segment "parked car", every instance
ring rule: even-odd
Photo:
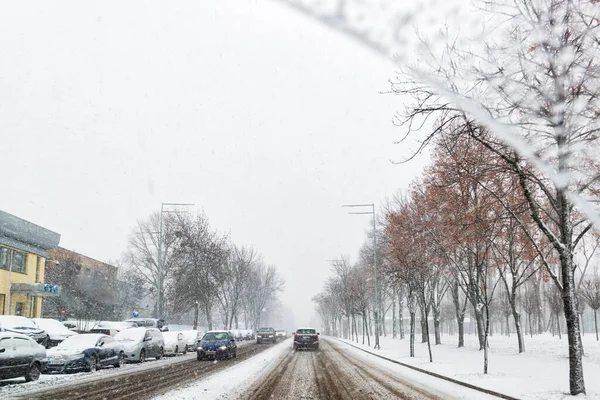
[[[287,336],[287,332],[284,330],[276,330],[275,332],[275,336],[277,340],[282,340],[286,338]]]
[[[108,366],[121,367],[124,361],[125,355],[123,346],[113,338],[107,335],[89,333],[68,337],[55,347],[47,350],[48,362],[46,369],[47,372],[59,372],[63,373],[73,371],[82,371],[94,372],[99,368]]]
[[[201,339],[202,335],[199,331],[195,330],[190,330],[186,331],[183,331],[184,338],[186,345],[186,350],[189,351],[195,351],[198,341]]]
[[[133,318],[125,321],[123,322],[133,323],[140,327],[155,328],[156,328],[162,331],[166,327],[166,323],[164,319],[148,318]]]
[[[186,354],[187,350],[186,341],[183,332],[176,332],[162,332],[163,337],[164,341],[164,355],[175,355],[179,353]]]
[[[237,345],[233,334],[227,331],[207,331],[198,343],[197,350],[197,360],[200,361],[206,359],[222,359],[237,358]]]
[[[275,343],[276,341],[275,332],[274,328],[266,327],[265,328],[261,328],[257,331],[256,336],[257,344],[260,344],[264,342],[268,342]]]
[[[94,326],[90,331],[90,333],[96,333],[103,334],[114,337],[116,334],[124,330],[136,327],[139,327],[134,323],[126,321],[119,322],[115,321],[101,321]]]
[[[39,344],[33,339],[26,335],[10,332],[0,332],[0,379],[7,379],[24,377],[27,382],[38,380],[41,373],[46,368],[46,351],[45,347]]]
[[[302,328],[297,330],[294,336],[294,350],[303,349],[310,349],[319,350],[319,333],[317,333],[315,329],[311,328]]]
[[[43,329],[48,334],[47,348],[53,347],[57,345],[68,337],[73,336],[79,334],[71,330],[58,320],[46,318],[33,318],[34,323],[41,329]]]
[[[20,333],[30,337],[40,344],[46,347],[48,339],[48,335],[44,330],[39,328],[31,319],[22,316],[4,315],[0,315],[0,332]]]
[[[73,331],[77,332],[78,328],[76,323],[72,321],[63,321],[62,324],[68,329],[72,331]]]
[[[148,358],[153,358],[160,359],[164,354],[164,340],[162,332],[156,328],[137,327],[124,330],[118,333],[114,338],[124,346],[125,350],[126,360],[130,362],[144,362]]]

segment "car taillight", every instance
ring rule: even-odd
[[[313,338],[318,338],[318,335],[314,334],[316,335],[312,335]]]

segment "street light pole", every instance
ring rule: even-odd
[[[378,285],[377,262],[377,245],[376,230],[375,207],[374,203],[370,203],[366,204],[350,204],[342,205],[342,207],[371,207],[372,211],[364,212],[351,212],[348,214],[358,214],[367,215],[371,214],[373,219],[373,239],[374,243],[373,248],[374,272],[374,308],[375,330],[375,342],[374,349],[380,349],[379,336],[379,319],[378,315],[379,307]]]
[[[163,219],[163,213],[176,213],[179,211],[167,211],[163,208],[166,206],[192,206],[195,204],[187,203],[161,203],[161,208],[159,220],[158,245],[157,253],[158,253],[157,265],[158,277],[157,281],[158,285],[157,296],[156,319],[157,317],[159,319],[163,317],[162,297],[163,281],[163,272],[162,253]]]

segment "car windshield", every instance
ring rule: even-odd
[[[297,332],[299,334],[314,334],[317,332],[313,329],[298,329]]]
[[[271,333],[275,330],[268,328],[264,328],[259,330],[259,333]]]
[[[132,329],[127,329],[118,333],[113,337],[118,341],[139,341],[143,339],[147,329],[141,328],[130,328]]]
[[[58,344],[57,348],[79,348],[84,347],[88,348],[95,347],[98,340],[100,336],[92,334],[82,334],[80,335],[72,336],[66,339]]]
[[[203,336],[202,340],[205,341],[225,340],[229,339],[228,338],[228,333],[224,332],[208,332]]]
[[[32,320],[24,317],[14,316],[3,316],[0,320],[0,325],[4,328],[10,329],[33,330],[39,330],[39,329]]]

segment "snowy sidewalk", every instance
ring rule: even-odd
[[[561,339],[547,335],[543,335],[525,338],[526,353],[518,354],[517,337],[495,336],[489,338],[490,344],[489,364],[488,375],[483,375],[483,352],[478,351],[478,344],[476,336],[465,335],[465,347],[460,349],[456,347],[457,337],[451,336],[442,336],[442,345],[432,345],[433,363],[429,363],[427,343],[415,343],[415,358],[409,357],[409,337],[403,340],[380,337],[381,350],[374,350],[366,345],[362,345],[362,336],[359,344],[344,340],[370,352],[449,377],[514,397],[530,400],[573,398],[568,394],[568,350],[566,336]],[[587,396],[582,398],[600,400],[600,343],[595,341],[595,336],[585,335],[583,339],[586,355],[584,359],[584,370]],[[415,339],[420,342],[420,334]]]

